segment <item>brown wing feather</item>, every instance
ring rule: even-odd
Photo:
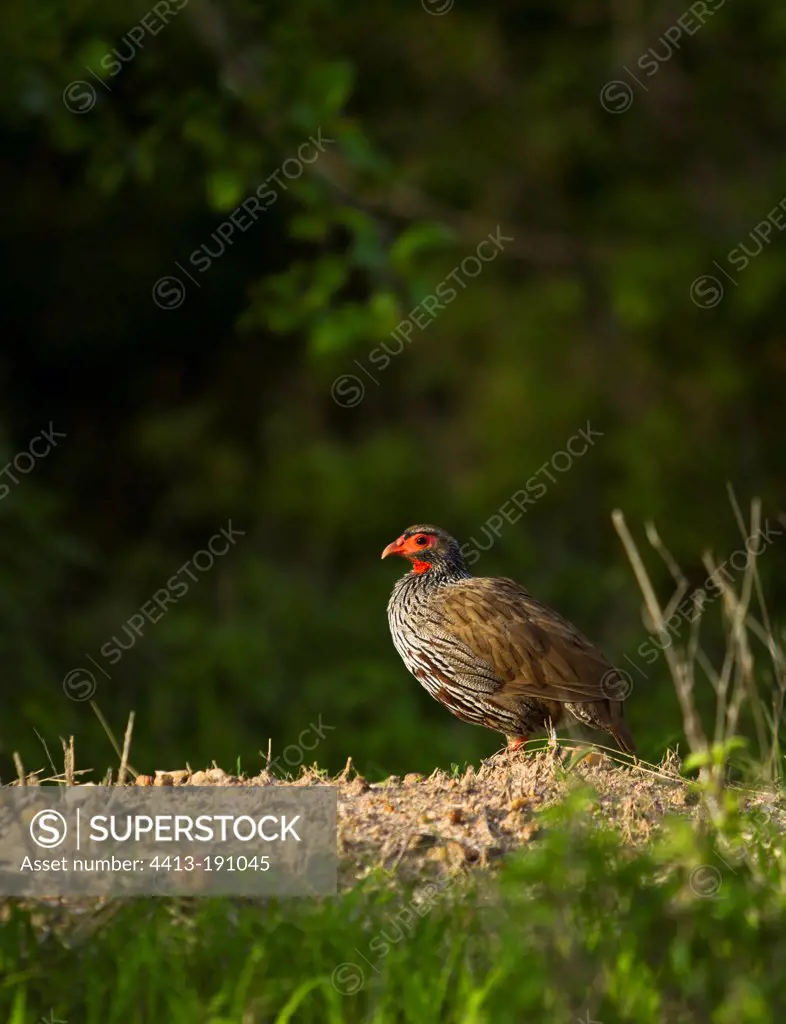
[[[479,657],[489,664],[504,683],[505,694],[521,693],[535,698],[565,702],[588,702],[608,699],[601,687],[602,679],[613,668],[600,651],[566,620],[536,600],[522,587],[509,578],[472,578],[445,587],[439,602],[445,628]]]

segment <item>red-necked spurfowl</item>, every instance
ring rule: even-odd
[[[395,553],[410,560],[413,568],[395,584],[387,609],[393,641],[407,668],[430,694],[461,720],[503,733],[514,750],[536,732],[561,723],[567,713],[579,721],[611,734],[622,750],[634,755],[637,749],[624,717],[623,699],[628,690],[623,677],[577,629],[510,579],[473,577],[466,569],[458,542],[443,530],[429,525],[411,526],[382,552],[382,558]]]

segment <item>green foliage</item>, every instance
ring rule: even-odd
[[[395,573],[377,554],[407,523],[430,518],[464,538],[483,537],[489,520],[588,423],[598,440],[484,550],[474,572],[515,576],[594,637],[633,679],[630,722],[645,758],[682,743],[682,716],[663,657],[643,664],[641,603],[608,519],[621,506],[632,527],[653,518],[691,587],[703,585],[706,548],[720,561],[741,543],[724,491],[729,479],[743,504],[761,494],[765,522],[783,512],[784,287],[786,248],[770,214],[783,199],[786,12],[773,3],[723,4],[670,53],[624,113],[607,113],[597,96],[652,46],[662,54],[674,12],[588,5],[457,4],[438,18],[418,4],[190,2],[134,45],[149,3],[7,1],[0,12],[4,330],[0,367],[0,469],[51,423],[67,437],[0,495],[0,646],[5,674],[0,776],[8,782],[17,750],[27,769],[60,769],[59,737],[75,734],[79,770],[117,763],[89,701],[70,699],[64,676],[83,667],[95,673],[96,702],[117,735],[136,711],[131,761],[142,771],[219,763],[257,771],[270,738],[275,758],[316,722],[325,738],[310,757],[334,771],[350,756],[368,777],[476,763],[501,740],[453,720],[406,674],[389,641],[384,607]],[[583,792],[545,817],[539,837],[494,877],[447,891],[370,965],[365,959],[415,897],[375,882],[323,904],[141,901],[117,906],[76,928],[45,907],[3,906],[0,936],[0,1013],[14,1024],[36,1021],[350,1024],[547,1022],[781,1024],[786,947],[782,838],[767,811],[724,792],[720,776],[741,764],[742,741],[779,728],[786,547],[781,538],[763,552],[756,569],[771,618],[757,634],[751,612],[733,650],[751,698],[732,737],[712,734],[717,692],[700,673],[691,696],[711,743],[685,767],[702,773],[693,793],[712,809],[703,829],[676,822],[657,843],[636,852],[586,823],[593,797]],[[242,536],[153,621],[141,611],[229,520]],[[416,309],[498,230],[511,240],[421,327]],[[729,625],[718,604],[701,628],[708,660],[723,661]],[[715,309],[691,301],[692,281],[716,272],[725,292]],[[729,258],[762,222],[773,231],[743,272]],[[365,980],[354,996],[336,989],[336,970],[357,960]],[[171,309],[153,300],[160,280],[182,284],[183,303]],[[295,171],[302,145],[325,139],[317,159]],[[112,663],[100,651],[120,636],[127,649]],[[253,201],[274,181],[273,202],[254,212]],[[414,327],[406,344],[390,335],[406,319]],[[659,565],[652,583],[667,594],[672,581]]]
[[[187,4],[136,49],[127,34],[148,14],[148,4],[50,3],[40,8],[12,0],[0,12],[0,117],[5,133],[3,255],[7,346],[0,358],[3,466],[51,421],[69,437],[0,501],[5,553],[0,570],[0,637],[9,693],[0,728],[0,770],[7,780],[16,749],[30,769],[48,764],[36,731],[55,752],[61,736],[75,732],[83,768],[115,761],[89,705],[67,700],[61,680],[89,656],[101,662],[96,699],[117,733],[135,709],[134,762],[143,768],[232,763],[238,754],[252,771],[269,739],[281,750],[321,713],[334,728],[317,756],[335,770],[352,754],[360,768],[375,775],[474,761],[496,748],[497,738],[453,721],[408,678],[390,645],[383,609],[394,574],[376,555],[407,523],[427,517],[469,538],[589,420],[603,436],[484,554],[474,570],[515,576],[573,620],[619,662],[645,639],[636,594],[608,520],[620,505],[633,525],[652,516],[691,578],[702,579],[701,551],[727,552],[739,541],[723,495],[731,479],[742,501],[761,493],[767,518],[781,511],[784,247],[777,232],[713,310],[690,302],[690,282],[741,241],[782,197],[786,167],[780,137],[785,84],[780,53],[786,22],[777,7],[754,3],[750,14],[727,3],[667,61],[625,114],[609,115],[597,100],[600,88],[665,32],[662,14],[636,12],[622,32],[613,13],[572,2],[553,11],[459,4],[442,18],[416,4],[249,3]],[[97,652],[230,517],[247,536],[110,667]],[[411,312],[498,227],[514,240],[379,371],[369,356]],[[679,709],[660,662],[637,685],[630,704],[634,731],[649,758],[682,738]],[[318,159],[276,189],[276,198],[199,273],[188,258],[206,244],[216,253],[232,214],[319,133],[327,141]],[[760,560],[776,626],[786,601],[783,543]],[[163,310],[150,299],[157,280],[182,277],[184,305]],[[366,387],[359,405],[336,404],[331,385],[350,373]],[[92,110],[69,110],[63,93],[76,80],[96,90]],[[113,49],[129,57],[113,72]]]
[[[342,897],[318,903],[211,900],[139,900],[112,907],[87,927],[65,919],[42,935],[41,911],[8,906],[8,919],[0,935],[0,1011],[18,1023],[38,1020],[53,1007],[56,1017],[91,1024],[133,1024],[144,1021],[238,1024],[249,1019],[304,1024],[417,1021],[427,1024],[503,1024],[529,1018],[550,1023],[589,1019],[608,1024],[691,1024],[698,1020],[722,1024],[778,1024],[786,1010],[786,1001],[778,967],[786,953],[786,904],[783,868],[783,838],[770,823],[771,844],[758,871],[745,856],[731,864],[717,856],[716,839],[675,822],[651,848],[633,853],[616,835],[588,823],[589,793],[580,793],[544,817],[538,838],[499,871],[413,892],[394,890],[377,877]],[[746,818],[739,818],[739,841],[745,844]]]

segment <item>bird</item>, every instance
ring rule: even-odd
[[[624,676],[609,663],[600,650],[563,617],[539,601],[513,579],[476,577],[467,570],[459,542],[442,528],[424,524],[411,526],[382,551],[382,559],[395,554],[411,561],[411,570],[397,580],[388,603],[388,617],[393,643],[408,670],[430,694],[460,720],[500,732],[506,737],[508,752],[517,750],[534,734],[558,726],[570,718],[611,734],[622,751],[636,756],[636,745],[625,718],[623,701],[630,691]]]

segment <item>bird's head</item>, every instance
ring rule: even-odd
[[[435,568],[439,570],[456,570],[465,571],[459,543],[446,531],[431,525],[414,525],[405,530],[401,535],[384,549],[381,556],[383,559],[392,554],[399,555],[411,561],[413,573],[420,574]]]

